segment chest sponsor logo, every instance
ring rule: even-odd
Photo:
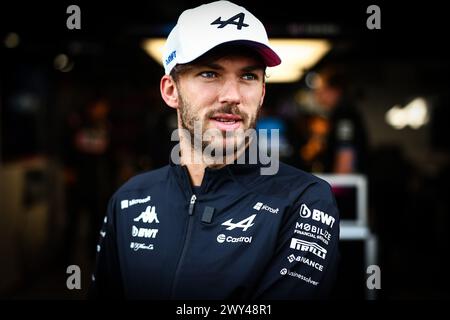
[[[258,210],[258,211],[263,210],[276,214],[279,212],[279,208],[277,208],[275,209],[269,206],[262,203],[263,202],[258,202],[254,205],[253,209]]]
[[[130,247],[133,251],[144,250],[152,250],[154,249],[153,244],[149,244],[134,242],[130,242]]]
[[[292,254],[287,257],[287,258],[290,263],[292,263],[295,261],[300,262],[307,265],[312,267],[322,272],[323,270],[323,265],[320,264],[312,260],[302,256],[296,256],[293,254]]]
[[[252,237],[237,237],[227,236],[223,234],[219,234],[217,237],[217,242],[220,243],[226,243],[224,242],[231,243],[251,243],[252,241]]]
[[[305,236],[322,241],[324,244],[328,245],[328,244],[331,239],[331,234],[326,230],[317,226],[306,223],[298,223],[297,221],[295,228],[294,233]]]
[[[308,208],[306,204],[302,204],[300,208],[299,213],[300,217],[304,219],[311,219],[320,222],[325,225],[329,226],[332,228],[335,222],[335,218],[329,215],[322,211],[315,209],[312,210],[312,211]]]
[[[226,230],[232,230],[236,228],[241,228],[243,232],[244,231],[248,231],[246,230],[254,225],[254,223],[253,222],[256,216],[256,214],[254,214],[245,219],[242,220],[236,223],[233,223],[232,220],[234,219],[230,219],[221,224],[224,226],[227,226]]]
[[[136,222],[140,222],[141,221],[144,223],[150,223],[148,224],[155,222],[155,223],[159,223],[159,222],[156,211],[156,207],[154,206],[147,206],[146,210],[139,215],[138,217],[134,218],[135,223]]]
[[[121,209],[124,209],[132,206],[136,204],[140,204],[145,203],[151,200],[151,196],[147,196],[146,198],[136,199],[126,200],[122,200],[121,203]]]
[[[305,276],[289,270],[285,268],[284,268],[280,270],[280,274],[283,276],[287,275],[291,277],[295,277],[304,281],[315,286],[316,286],[320,283],[318,282],[313,280],[309,277],[305,277]]]
[[[327,250],[315,243],[302,240],[296,238],[292,238],[291,241],[290,248],[293,249],[305,252],[310,252],[315,255],[323,259],[325,259],[327,252]]]
[[[158,229],[140,228],[137,227],[133,225],[132,228],[132,235],[133,237],[144,238],[156,238],[157,232],[158,234]]]

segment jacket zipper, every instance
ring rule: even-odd
[[[195,194],[193,194],[190,200],[189,211],[189,216],[192,216],[194,211],[194,208],[196,200],[197,199]]]
[[[187,229],[185,236],[182,252],[179,260],[177,266],[172,287],[171,294],[171,298],[173,299],[174,298],[175,290],[177,286],[179,278],[180,270],[184,260],[190,240],[192,232],[193,224],[194,220],[193,217],[196,200],[197,198],[195,194],[192,194],[189,205],[189,212],[188,210],[189,217]]]

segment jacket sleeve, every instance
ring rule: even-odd
[[[328,297],[332,288],[336,275],[338,259],[339,227],[339,215],[335,200],[330,187],[325,181],[320,180],[308,187],[299,195],[294,198],[292,207],[288,212],[279,231],[275,252],[262,277],[255,292],[254,299],[281,299],[285,300],[298,299],[324,299]]]
[[[115,207],[115,201],[113,196],[109,202],[107,212],[102,227],[100,231],[96,257],[95,268],[91,278],[90,289],[89,287],[88,298],[91,299],[114,298],[119,299],[124,297],[122,279],[120,269],[120,265],[118,257],[116,230]]]

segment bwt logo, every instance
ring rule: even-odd
[[[302,204],[299,213],[300,217],[305,218],[310,218],[314,220],[322,223],[331,227],[333,227],[334,221],[335,223],[335,218],[327,214],[322,211],[315,209],[313,209],[312,213],[311,210],[305,205],[307,204]]]
[[[158,232],[158,229],[139,228],[133,225],[132,228],[132,235],[133,237],[146,238],[155,238]]]
[[[171,52],[170,54],[165,61],[166,66],[167,65],[171,63],[176,57],[176,51]]]

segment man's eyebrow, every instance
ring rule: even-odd
[[[200,68],[206,68],[216,70],[223,70],[224,68],[220,65],[219,64],[210,62],[211,63],[202,63],[197,66]]]
[[[251,72],[257,70],[262,70],[262,71],[264,70],[264,66],[260,65],[249,65],[251,66],[247,66],[241,69],[244,72]]]

